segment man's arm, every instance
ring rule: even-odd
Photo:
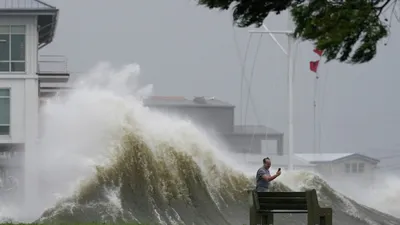
[[[265,174],[261,177],[265,180],[268,181],[268,182],[273,180],[277,178],[279,175],[277,174],[271,176],[270,174]]]
[[[269,182],[272,181],[277,178],[280,174],[278,173],[274,175],[271,176],[269,170],[262,170],[261,168],[258,172],[260,173],[260,177],[265,180]]]

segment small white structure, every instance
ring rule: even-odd
[[[55,32],[58,13],[58,9],[43,2],[38,0],[0,0],[0,152],[16,151],[20,153],[12,155],[26,156],[19,158],[27,160],[36,154],[36,147],[38,139],[39,121],[39,103],[40,83],[53,82],[68,82],[69,75],[66,70],[66,61],[64,65],[57,64],[60,68],[54,69],[55,64],[52,56],[39,65],[38,53],[39,49],[52,42]],[[19,166],[25,165],[24,179],[35,179],[34,169],[31,163],[25,163],[22,161]],[[46,69],[48,65],[53,65],[53,69]],[[11,167],[0,163],[0,167]],[[35,187],[30,186],[29,189],[34,191]],[[13,167],[18,167],[14,163]]]
[[[375,171],[380,160],[361,154],[357,153],[332,153],[310,154],[306,153],[304,154],[295,154],[297,158],[304,160],[311,164],[315,165],[315,171],[327,178],[347,178],[351,179],[358,178],[364,179],[363,178],[371,179],[371,176]]]

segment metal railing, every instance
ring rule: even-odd
[[[51,6],[41,1],[35,0],[0,0],[0,9],[50,9],[54,7],[52,6]]]
[[[41,73],[68,73],[68,60],[65,56],[59,55],[41,55],[40,57],[39,55],[38,66],[38,72]]]

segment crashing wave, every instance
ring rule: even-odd
[[[132,222],[164,224],[248,224],[248,202],[246,190],[253,185],[253,177],[248,177],[229,161],[229,155],[216,145],[214,140],[189,121],[171,117],[151,110],[143,106],[139,98],[135,97],[149,94],[150,88],[140,89],[126,85],[137,79],[138,69],[136,65],[125,66],[121,71],[115,71],[108,65],[101,65],[90,74],[88,79],[78,83],[76,89],[63,97],[51,99],[42,109],[44,116],[44,133],[40,148],[41,157],[36,159],[40,165],[40,198],[23,212],[38,210],[41,215],[37,221],[42,223],[57,222],[73,223],[78,222]],[[337,192],[318,176],[307,172],[284,173],[271,187],[272,191],[283,191],[317,189],[321,205],[332,207],[334,214],[334,224],[346,225],[377,224],[400,224],[400,220],[359,204]],[[304,224],[305,215],[276,215],[277,225]],[[11,215],[8,211],[0,207],[0,216]],[[43,212],[42,207],[49,207],[48,209]]]

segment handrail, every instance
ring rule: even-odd
[[[38,65],[38,73],[59,73],[57,74],[64,73],[68,73],[68,58],[62,55],[41,55],[39,56]]]

